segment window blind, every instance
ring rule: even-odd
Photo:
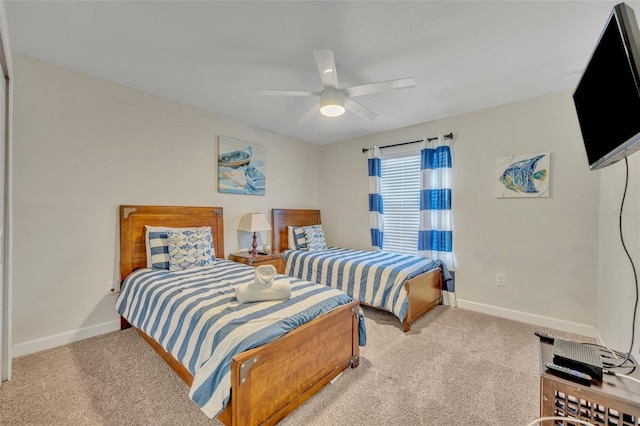
[[[420,153],[407,156],[391,158],[383,158],[381,164],[381,191],[383,199],[384,217],[384,227],[383,250],[393,252],[418,255],[418,244],[420,209]]]

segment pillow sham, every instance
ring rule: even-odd
[[[213,246],[211,228],[206,229],[182,230],[166,230],[167,234],[169,261],[169,271],[177,271],[200,266],[205,266],[214,263],[213,252]]]
[[[294,248],[297,250],[307,250],[307,242],[306,240],[304,227],[298,227],[294,226],[292,227],[294,242]]]
[[[295,239],[293,229],[295,227],[291,226],[288,226],[288,249],[293,250],[296,248]]]
[[[145,244],[146,250],[147,268],[164,269],[169,269],[169,254],[167,234],[168,229],[176,232],[186,230],[208,230],[211,234],[211,227],[190,227],[180,228],[162,227],[145,225]],[[212,242],[212,260],[215,260],[215,249]]]
[[[323,230],[322,225],[303,226],[307,248],[308,251],[320,251],[327,250],[327,247]]]
[[[147,263],[147,268],[165,269],[169,269],[168,241],[166,232],[167,228],[151,227],[146,226],[146,241]]]

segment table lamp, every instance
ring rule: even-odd
[[[243,231],[249,232],[253,232],[253,238],[252,249],[250,252],[253,259],[256,255],[256,249],[257,245],[256,238],[256,232],[267,231],[272,229],[267,220],[264,214],[260,213],[247,213],[242,217],[240,222],[238,226],[238,230]]]

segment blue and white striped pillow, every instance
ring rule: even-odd
[[[147,259],[147,266],[156,269],[169,269],[169,256],[167,234],[166,228],[162,231],[148,231],[148,243],[147,245],[149,253]]]
[[[305,227],[292,227],[293,234],[295,246],[295,249],[300,250],[307,250],[307,244],[305,234]]]
[[[170,230],[177,232],[188,230],[208,230],[211,234],[211,227],[199,227],[179,228],[157,227],[145,225],[146,231],[146,248],[147,268],[160,269],[169,269],[170,267],[169,247],[167,231]],[[212,260],[215,260],[215,248],[212,242]]]

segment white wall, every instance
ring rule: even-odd
[[[329,244],[369,249],[367,160],[360,148],[376,145],[386,145],[454,132],[454,248],[457,260],[456,285],[460,306],[589,335],[595,335],[598,219],[598,175],[589,170],[570,93],[560,93],[405,128],[323,147],[322,152],[323,166],[320,178],[320,204]],[[551,197],[542,199],[496,199],[494,195],[495,157],[551,151]],[[507,287],[496,287],[496,273],[507,273]]]
[[[599,175],[600,190],[599,215],[598,278],[598,331],[604,344],[624,352],[629,350],[631,341],[634,306],[636,295],[636,286],[633,269],[625,252],[620,237],[619,222],[625,182],[625,167],[624,160],[594,173]],[[635,264],[636,272],[640,270],[640,154],[629,156],[629,180],[622,217],[622,235],[627,249]],[[640,346],[640,327],[636,318],[635,341],[633,347],[637,350]],[[638,360],[638,352],[634,351],[634,356]]]
[[[236,122],[199,110],[20,55],[14,55],[15,93],[14,134],[15,147],[14,162],[14,278],[13,311],[15,356],[118,327],[113,296],[106,296],[107,281],[118,280],[118,205],[124,204],[219,206],[224,208],[226,255],[252,244],[248,234],[239,241],[236,228],[242,214],[253,211],[268,214],[273,207],[316,208],[319,167],[313,162],[301,162],[300,158],[317,158],[319,147]],[[217,142],[220,135],[263,144],[267,152],[267,188],[265,197],[217,193]],[[270,241],[270,233],[265,233],[264,238]]]
[[[225,210],[225,254],[250,246],[248,237],[239,242],[236,226],[242,214],[249,211],[269,212],[272,207],[321,208],[329,244],[369,248],[366,156],[360,148],[413,140],[454,131],[454,209],[458,299],[465,307],[590,335],[597,322],[596,310],[616,309],[596,302],[596,276],[599,209],[598,204],[598,173],[589,172],[569,92],[560,93],[322,147],[311,145],[17,54],[14,58],[15,84],[14,226],[15,244],[13,310],[15,355],[112,329],[117,325],[112,296],[106,296],[106,282],[118,278],[117,206],[123,204],[194,205],[223,206]],[[263,197],[217,193],[217,136],[224,135],[266,145],[268,156],[267,195]],[[550,199],[496,199],[493,193],[495,160],[497,156],[552,151]],[[495,286],[495,273],[507,273],[507,288]],[[318,164],[307,164],[299,158],[320,158]],[[604,322],[603,334],[611,333]]]

